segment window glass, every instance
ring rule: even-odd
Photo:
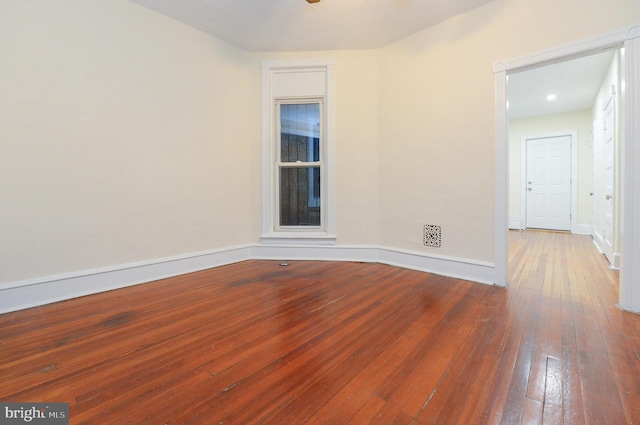
[[[280,226],[321,226],[320,193],[321,171],[319,167],[287,167],[280,170]]]
[[[316,162],[320,161],[320,107],[319,103],[306,103],[302,104],[280,104],[280,133],[281,138],[280,153],[282,162]]]
[[[280,227],[319,227],[323,226],[322,213],[321,188],[322,184],[321,124],[320,102],[296,102],[288,103],[284,101],[279,104],[280,133],[279,138],[278,185],[279,195],[278,214]]]

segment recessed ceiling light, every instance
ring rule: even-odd
[[[547,100],[551,101],[556,100],[557,97],[556,94],[550,94],[547,96]]]

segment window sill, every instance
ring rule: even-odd
[[[277,234],[261,235],[261,241],[263,244],[274,245],[284,245],[288,244],[305,245],[335,245],[336,239],[335,235],[318,234],[294,232],[283,232]]]

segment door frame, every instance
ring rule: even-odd
[[[494,64],[495,97],[495,175],[494,256],[495,285],[508,286],[507,272],[508,266],[508,144],[507,96],[507,78],[509,73],[535,68],[611,49],[624,48],[622,78],[626,87],[621,94],[624,128],[621,138],[622,157],[621,172],[622,199],[621,224],[622,245],[619,287],[619,307],[625,310],[640,313],[640,262],[625,261],[625,258],[634,259],[640,255],[640,220],[634,216],[634,211],[640,210],[640,25],[635,25],[620,30],[512,59],[500,61]]]
[[[570,229],[571,233],[579,233],[577,230],[577,180],[578,176],[577,169],[577,163],[578,159],[576,146],[577,136],[577,131],[565,131],[561,132],[555,132],[521,137],[521,206],[520,211],[521,229],[527,229],[527,186],[526,182],[527,170],[527,153],[526,149],[528,140],[542,139],[569,136],[570,138],[570,164],[571,170],[570,193]]]

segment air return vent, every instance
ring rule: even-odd
[[[432,247],[437,247],[437,248],[441,247],[441,226],[435,225],[424,225],[423,234],[423,242],[425,246]]]

